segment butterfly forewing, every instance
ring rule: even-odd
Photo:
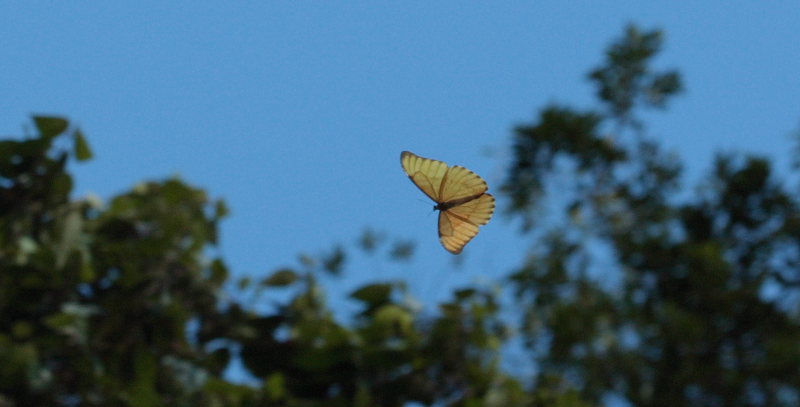
[[[434,201],[441,203],[439,193],[442,182],[448,170],[447,164],[441,161],[424,158],[404,150],[401,154],[401,164],[405,172],[419,189]]]
[[[454,166],[449,168],[445,177],[445,182],[441,187],[439,197],[441,202],[446,202],[455,200],[479,195],[485,192],[488,188],[486,182],[476,174],[466,168],[459,166]]]

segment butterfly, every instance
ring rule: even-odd
[[[467,243],[477,235],[480,225],[485,225],[491,219],[495,206],[495,198],[486,192],[488,187],[485,181],[476,174],[461,166],[449,166],[444,162],[421,157],[404,150],[401,154],[401,164],[403,169],[414,184],[436,203],[434,209],[439,210],[438,231],[440,242],[446,250],[454,254],[459,254]]]

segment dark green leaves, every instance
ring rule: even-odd
[[[290,285],[295,282],[299,278],[297,274],[293,270],[287,269],[283,269],[276,271],[270,276],[262,281],[262,284],[267,286],[278,287],[286,286]]]
[[[62,118],[41,116],[34,116],[33,120],[42,138],[48,141],[65,131],[68,127],[68,121]]]
[[[643,108],[662,107],[682,89],[680,75],[674,71],[656,71],[651,67],[662,46],[661,33],[630,27],[609,48],[603,63],[590,73],[600,107],[582,113],[570,108],[546,108],[536,122],[515,129],[514,156],[504,190],[512,200],[512,213],[528,223],[535,219],[541,227],[528,234],[532,248],[510,280],[516,289],[526,346],[540,370],[535,376],[536,398],[541,405],[580,405],[585,399],[600,405],[612,394],[635,406],[790,406],[800,399],[800,376],[793,361],[800,360],[800,347],[776,348],[790,337],[800,343],[800,321],[796,312],[800,287],[798,251],[800,244],[800,202],[795,191],[776,175],[769,160],[757,157],[720,156],[698,188],[681,184],[681,162],[663,150],[634,114]],[[542,222],[541,205],[550,209],[548,222]],[[445,310],[454,316],[462,309],[451,303]]]
[[[192,398],[204,386],[207,375],[206,367],[219,369],[219,352],[205,352],[206,342],[248,331],[240,326],[242,315],[234,306],[220,312],[219,292],[228,275],[222,260],[207,260],[204,255],[216,239],[217,217],[225,208],[220,201],[213,208],[205,193],[176,179],[146,183],[111,199],[107,206],[71,199],[72,179],[67,171],[69,159],[86,160],[93,155],[83,134],[77,129],[71,131],[66,119],[37,116],[33,120],[38,132],[28,139],[0,141],[0,316],[0,405],[7,401],[22,405],[60,405],[67,399],[82,405],[159,405]],[[186,333],[191,320],[198,335],[191,339]],[[64,148],[58,137],[73,141],[73,148]]]
[[[372,284],[360,288],[349,295],[353,298],[361,301],[372,307],[384,304],[389,302],[393,288],[393,284]]]
[[[608,106],[612,116],[619,120],[628,120],[636,103],[641,102],[648,106],[664,107],[668,98],[678,93],[682,88],[680,76],[676,71],[652,72],[649,65],[652,59],[662,48],[662,35],[660,31],[641,31],[631,24],[626,30],[624,36],[609,47],[604,64],[592,71],[589,76],[596,86],[598,98]]]

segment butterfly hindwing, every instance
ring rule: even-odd
[[[491,194],[485,193],[477,198],[451,208],[447,211],[454,215],[464,219],[471,223],[479,226],[488,223],[493,213],[495,206],[495,199]]]
[[[438,229],[440,241],[443,247],[450,252],[454,254],[459,254],[463,248],[478,232],[478,226],[448,211],[441,211],[439,215],[439,222]]]

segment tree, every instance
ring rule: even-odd
[[[213,321],[226,316],[216,310],[220,288],[227,275],[221,260],[202,261],[203,248],[216,241],[216,224],[226,211],[221,201],[212,206],[203,191],[193,189],[176,180],[143,184],[103,205],[91,200],[70,200],[72,181],[65,169],[70,158],[91,159],[91,151],[79,129],[71,128],[66,120],[53,117],[33,117],[37,133],[22,140],[5,140],[0,147],[0,292],[0,405],[132,405],[185,404],[194,392],[200,371],[218,377],[227,362],[222,354],[204,351],[204,344],[185,334],[187,324],[194,319]],[[73,149],[59,146],[71,138]]]
[[[681,89],[680,75],[676,71],[654,72],[650,66],[662,43],[661,33],[630,28],[607,50],[605,62],[589,74],[600,102],[597,109],[582,112],[565,106],[546,106],[534,123],[515,128],[514,155],[503,190],[511,199],[509,214],[522,219],[536,249],[511,276],[518,300],[527,304],[522,324],[527,344],[541,370],[534,385],[541,391],[577,390],[586,399],[599,403],[611,394],[638,406],[790,406],[800,402],[800,320],[797,313],[798,249],[800,242],[798,201],[764,157],[720,155],[697,195],[682,189],[680,163],[650,138],[638,115],[644,108],[663,108]],[[537,204],[546,199],[561,205],[562,213],[545,217]],[[561,181],[556,190],[547,183],[557,175]]]
[[[54,405],[207,406],[402,406],[411,401],[459,406],[511,406],[523,396],[521,386],[498,369],[498,352],[507,332],[497,317],[498,307],[492,291],[470,287],[454,292],[452,301],[440,305],[439,315],[422,316],[405,302],[403,282],[378,282],[361,287],[350,295],[364,306],[350,324],[337,321],[325,303],[319,275],[339,272],[347,256],[343,248],[321,258],[304,258],[299,268],[278,270],[263,279],[239,281],[241,292],[224,296],[228,273],[223,259],[206,257],[217,241],[217,225],[228,212],[223,201],[211,201],[204,192],[175,179],[143,183],[103,204],[90,199],[71,200],[71,178],[66,170],[69,159],[88,160],[92,153],[81,131],[60,117],[34,117],[36,135],[0,141],[0,406]],[[292,290],[290,298],[271,311],[251,309],[243,302],[278,290]],[[249,373],[260,380],[261,385],[239,385],[223,374],[233,358],[239,356]],[[391,252],[400,257],[410,254],[409,245],[398,245]],[[376,251],[375,239],[365,234],[364,248]]]
[[[72,199],[68,162],[92,158],[83,133],[61,117],[33,117],[33,134],[0,142],[0,407],[37,405],[208,406],[406,406],[410,403],[453,407],[540,406],[570,407],[603,405],[611,395],[639,406],[788,406],[800,403],[800,322],[797,311],[800,257],[800,204],[764,157],[720,155],[696,195],[682,188],[680,162],[649,137],[641,113],[644,108],[664,108],[683,87],[677,71],[656,72],[650,67],[663,42],[660,33],[631,27],[608,50],[605,61],[588,75],[597,90],[598,107],[583,111],[562,105],[546,106],[533,123],[514,129],[514,156],[502,189],[509,216],[521,219],[533,247],[509,278],[521,317],[519,328],[538,374],[530,385],[502,370],[499,358],[510,328],[501,320],[499,293],[488,287],[461,287],[431,315],[420,314],[408,301],[404,281],[371,281],[348,295],[362,307],[353,315],[338,320],[326,303],[322,277],[342,273],[353,250],[341,246],[320,257],[301,256],[298,265],[230,284],[225,259],[213,257],[219,223],[227,214],[226,205],[176,178],[142,183],[103,204],[95,199]],[[368,229],[360,241],[367,255],[387,251],[398,260],[413,254],[409,243],[387,247]],[[224,373],[236,358],[254,380],[243,385]],[[269,298],[273,308],[254,307],[259,298]]]

